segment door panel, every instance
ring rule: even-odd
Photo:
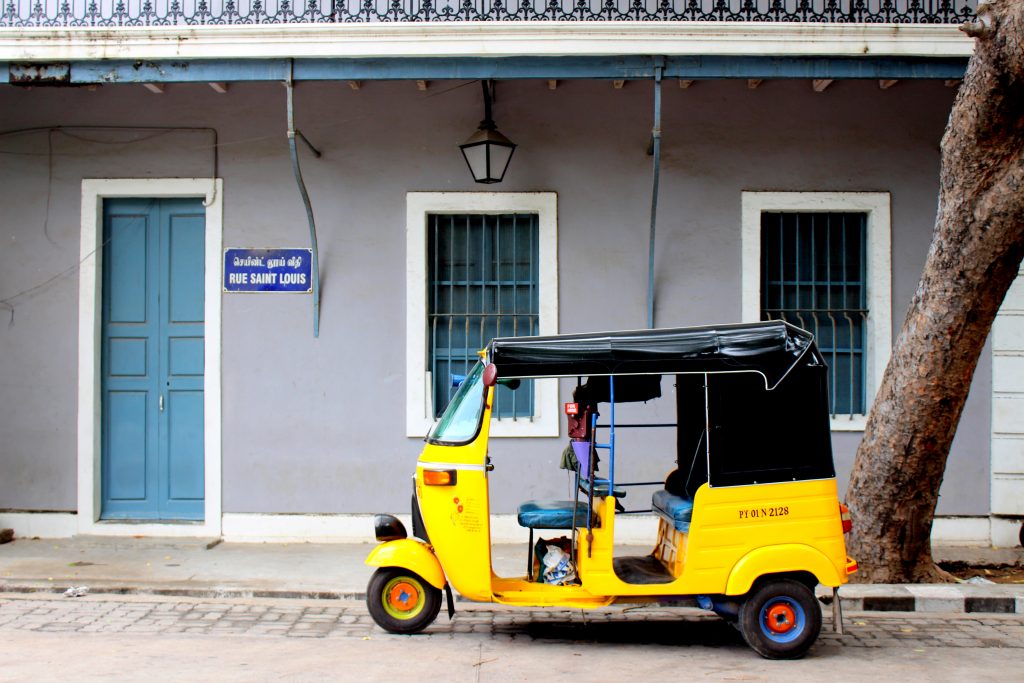
[[[165,411],[160,414],[162,436],[159,456],[161,476],[160,501],[164,517],[183,519],[202,519],[204,504],[204,397],[203,393],[204,351],[204,333],[205,217],[198,200],[171,200],[164,202],[164,217],[161,244],[165,259],[161,276],[167,294],[161,301],[162,351],[160,357],[161,386],[166,396]]]
[[[156,466],[148,456],[158,448],[158,298],[153,274],[158,265],[158,225],[152,201],[122,200],[105,208],[103,263],[103,324],[102,486],[103,518],[156,517],[155,499],[152,493],[156,484]]]
[[[109,363],[109,375],[117,377],[144,377],[147,372],[148,339],[144,338],[114,338],[109,340],[107,348]]]
[[[204,516],[204,339],[205,213],[199,199],[127,199],[104,201],[103,346],[103,388],[102,519],[199,520]]]
[[[111,216],[106,232],[105,264],[113,287],[104,289],[109,295],[109,322],[114,323],[147,323],[150,307],[147,272],[152,265],[148,259],[150,225],[151,217],[145,206],[126,206],[123,214]]]
[[[169,339],[169,374],[173,377],[183,378],[190,376],[202,377],[204,373],[204,340],[200,338],[192,338],[181,337]]]
[[[112,502],[145,501],[146,497],[147,413],[147,392],[114,391],[109,393],[107,404],[108,446],[106,455],[115,466],[110,469],[107,485],[107,492]]]
[[[203,391],[170,391],[167,410],[168,434],[168,451],[177,455],[168,462],[168,502],[178,507],[186,507],[193,501],[202,501],[204,496],[203,439],[203,412],[204,406]]]
[[[188,207],[177,207],[183,213],[173,213],[169,215],[168,235],[170,298],[170,304],[168,320],[175,323],[204,323],[204,300],[203,293],[205,266],[204,256],[205,222],[203,213],[193,214],[186,213]]]

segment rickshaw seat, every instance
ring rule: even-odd
[[[554,500],[533,500],[522,503],[518,509],[518,523],[523,527],[533,529],[570,529],[573,524],[573,508],[574,502],[576,507],[576,526],[585,527],[587,519],[587,505],[585,501]],[[596,514],[592,520],[592,527],[599,527],[601,523]]]
[[[672,494],[663,489],[655,492],[652,497],[652,507],[655,513],[674,525],[675,529],[683,533],[687,533],[692,519],[693,500]]]

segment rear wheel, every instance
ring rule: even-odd
[[[378,569],[371,578],[367,590],[367,602],[369,613],[378,625],[389,632],[403,634],[411,634],[421,631],[433,622],[437,616],[441,605],[441,591],[424,580],[416,573],[400,568],[389,567]]]
[[[802,657],[816,640],[820,632],[822,619],[820,606],[812,590],[802,583],[786,578],[765,583],[754,590],[741,606],[739,617],[739,628],[746,642],[761,656],[772,659],[790,659]]]

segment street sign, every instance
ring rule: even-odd
[[[224,269],[224,292],[275,292],[308,293],[312,291],[312,278],[311,273],[312,253],[311,249],[259,249],[229,248],[225,250]]]

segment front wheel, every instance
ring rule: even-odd
[[[376,570],[370,580],[367,590],[367,604],[370,615],[380,627],[392,633],[409,634],[420,632],[434,621],[438,614],[441,604],[441,591],[424,580],[418,574],[401,568],[389,567]]]
[[[739,612],[739,628],[747,644],[763,657],[771,659],[794,659],[803,656],[815,641],[820,633],[822,618],[820,606],[812,590],[802,583],[787,579],[780,579],[761,584],[744,602]]]

